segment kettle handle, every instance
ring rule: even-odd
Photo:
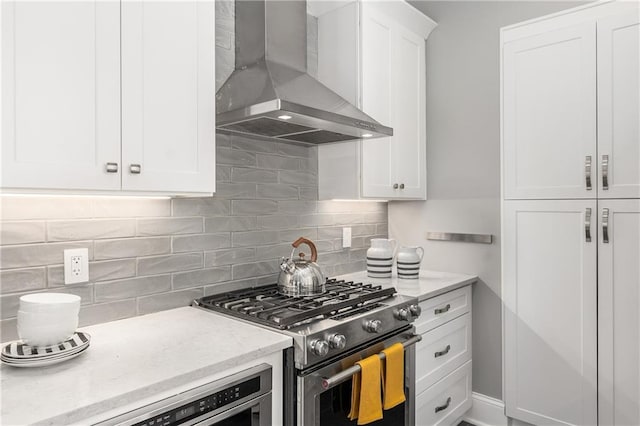
[[[310,240],[303,237],[299,237],[296,241],[292,243],[293,249],[297,248],[302,244],[307,244],[311,250],[311,262],[316,262],[317,260],[317,249],[314,243]]]

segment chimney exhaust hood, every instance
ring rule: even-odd
[[[235,0],[235,36],[236,42],[235,69],[216,94],[216,128],[220,131],[305,144],[319,144],[365,138],[393,136],[393,129],[380,124],[312,77],[307,72],[307,31],[306,0]]]

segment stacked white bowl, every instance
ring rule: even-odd
[[[63,342],[73,335],[77,328],[81,298],[76,295],[60,293],[36,293],[22,296],[20,300],[20,306],[17,316],[17,324],[18,334],[22,341],[31,346],[48,346]]]

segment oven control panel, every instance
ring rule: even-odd
[[[209,412],[222,408],[259,391],[260,389],[260,377],[254,377],[253,379],[240,383],[183,405],[134,424],[133,426],[171,426],[180,424]]]

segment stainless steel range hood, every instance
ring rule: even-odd
[[[306,0],[267,0],[261,1],[235,0],[235,20],[236,42],[235,70],[216,94],[216,127],[220,131],[308,144],[318,144],[364,138],[391,136],[394,130],[380,124],[322,84],[307,73],[307,55]]]

